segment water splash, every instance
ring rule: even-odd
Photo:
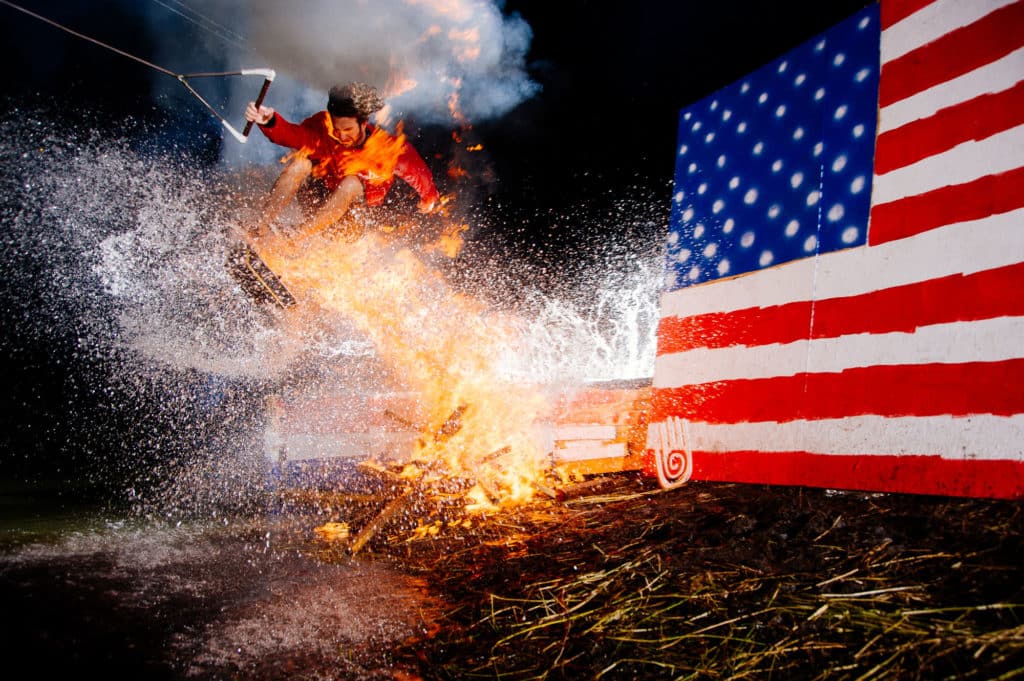
[[[0,163],[5,167],[0,270],[5,285],[21,294],[6,297],[5,306],[28,337],[45,344],[56,334],[73,335],[74,361],[87,357],[103,360],[104,372],[87,377],[89,400],[121,401],[126,420],[138,420],[142,402],[159,415],[150,430],[112,425],[130,456],[117,458],[115,465],[144,478],[177,513],[189,506],[206,510],[225,498],[244,507],[246,495],[259,493],[263,398],[283,385],[299,385],[316,394],[328,394],[341,384],[371,393],[393,377],[380,372],[368,334],[343,315],[329,314],[303,319],[271,314],[253,305],[226,272],[223,256],[233,241],[226,228],[248,221],[273,177],[241,174],[203,167],[185,153],[157,152],[136,143],[149,131],[127,132],[123,138],[70,139],[54,130],[43,115],[18,110],[0,125]],[[516,302],[495,305],[510,340],[494,362],[506,379],[563,385],[651,376],[660,264],[645,245],[636,256],[608,260],[590,279],[562,296],[542,292],[527,283],[533,275],[510,260],[460,261],[460,268],[474,270],[473,282],[491,282],[496,301],[511,287],[517,289]],[[139,452],[160,450],[155,461]]]

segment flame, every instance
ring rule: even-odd
[[[419,395],[423,428],[404,475],[415,478],[438,472],[475,481],[490,504],[528,501],[549,465],[534,423],[545,407],[542,393],[534,387],[510,382],[498,373],[498,361],[512,334],[513,324],[492,314],[478,301],[452,290],[440,273],[429,268],[410,250],[389,250],[386,238],[371,231],[353,243],[316,238],[317,244],[300,248],[277,236],[261,244],[260,254],[300,300],[315,302],[320,308],[343,315],[373,342],[378,355]],[[450,237],[461,234],[461,225]]]
[[[464,244],[463,233],[468,230],[468,224],[462,223],[449,223],[440,236],[432,243],[425,246],[424,250],[428,252],[438,252],[445,255],[450,258],[455,258],[459,253]]]
[[[388,134],[378,127],[369,135],[359,153],[355,153],[331,158],[314,166],[313,175],[320,178],[330,172],[336,176],[357,175],[365,179],[382,180],[392,177],[399,158],[403,152],[406,138],[403,132],[403,124],[399,122],[394,136]],[[325,112],[324,114],[329,134],[333,136],[333,127],[330,116]]]

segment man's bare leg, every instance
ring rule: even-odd
[[[363,199],[363,189],[361,181],[356,176],[345,176],[338,187],[327,199],[314,215],[297,229],[297,237],[301,239],[309,237],[319,233],[336,223],[345,216],[354,203]],[[342,236],[347,237],[353,236],[348,229]]]
[[[312,171],[312,163],[307,157],[295,157],[288,163],[275,182],[269,196],[263,206],[263,212],[254,230],[256,237],[263,237],[280,214],[294,198],[303,182],[309,177]]]

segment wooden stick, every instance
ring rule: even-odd
[[[352,556],[356,555],[370,539],[396,515],[405,506],[412,490],[407,490],[387,504],[384,508],[367,526],[362,529],[348,550]]]

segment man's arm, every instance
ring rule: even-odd
[[[288,121],[271,107],[264,106],[256,107],[254,103],[250,102],[246,109],[245,117],[248,121],[255,122],[266,137],[272,142],[279,145],[295,149],[312,146],[311,133],[305,126],[294,124]]]
[[[419,196],[420,200],[418,207],[421,212],[430,212],[438,203],[440,197],[429,168],[413,146],[406,141],[403,151],[398,159],[395,169],[395,175],[413,187]]]

